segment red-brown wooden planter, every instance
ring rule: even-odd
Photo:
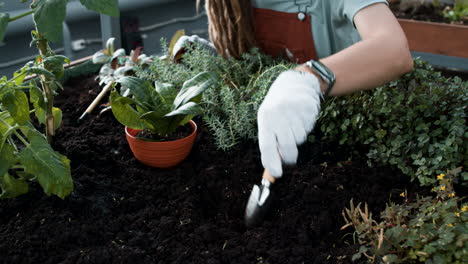
[[[429,22],[404,19],[398,19],[408,39],[410,50],[414,51],[431,53],[436,54],[468,58],[468,26]]]

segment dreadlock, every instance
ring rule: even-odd
[[[235,58],[239,58],[241,54],[247,52],[255,46],[255,41],[253,24],[252,11],[250,0],[205,0],[205,6],[207,13],[209,22],[209,26],[208,26],[210,38],[219,53],[224,57],[230,56]],[[198,4],[201,0],[197,0]]]

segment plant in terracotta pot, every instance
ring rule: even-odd
[[[178,90],[173,84],[156,82],[153,85],[150,81],[136,77],[130,76],[120,78],[116,81],[123,87],[130,90],[131,97],[122,96],[116,91],[112,91],[110,99],[113,113],[117,120],[125,126],[126,136],[133,154],[141,162],[150,166],[162,168],[175,166],[187,157],[192,147],[196,135],[197,125],[191,119],[196,115],[202,113],[203,109],[199,104],[203,91],[212,86],[216,81],[216,76],[209,72],[202,72],[183,83],[182,87]]]

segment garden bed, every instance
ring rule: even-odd
[[[414,188],[402,174],[389,168],[368,168],[365,161],[343,161],[338,153],[342,151],[334,147],[308,144],[302,147],[298,166],[286,169],[284,177],[278,185],[278,197],[274,210],[258,228],[246,229],[243,220],[245,205],[253,184],[259,182],[262,169],[257,144],[246,142],[228,152],[217,150],[210,132],[202,125],[192,153],[179,167],[165,170],[149,168],[136,161],[128,147],[122,127],[114,118],[110,111],[98,117],[94,115],[81,125],[75,122],[99,90],[93,76],[71,79],[57,100],[57,104],[64,112],[64,119],[53,147],[70,159],[75,188],[72,194],[64,200],[44,195],[37,183],[28,194],[9,200],[0,200],[0,263],[348,263],[357,246],[352,246],[352,231],[338,231],[344,223],[341,213],[352,197],[355,202],[367,202],[373,210],[380,211],[391,196],[394,201],[402,200],[398,195],[406,188]]]
[[[448,4],[441,3],[437,6],[433,6],[429,2],[425,4],[421,3],[423,1],[406,1],[406,5],[400,6],[400,1],[389,1],[391,10],[392,10],[396,17],[403,19],[409,19],[423,21],[442,23],[464,25],[468,25],[468,20],[465,19],[456,21],[452,21],[448,18],[443,16],[443,11],[447,8]],[[449,5],[452,7],[454,5]]]

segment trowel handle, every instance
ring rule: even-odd
[[[271,183],[275,183],[276,179],[276,178],[271,175],[268,171],[269,170],[265,169],[264,170],[262,177],[262,178],[267,180],[271,182]]]

